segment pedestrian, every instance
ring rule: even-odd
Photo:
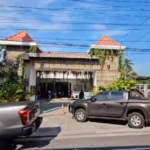
[[[48,94],[48,100],[51,101],[52,95],[51,91],[49,89]]]
[[[40,90],[38,88],[38,94],[37,92],[38,96],[38,100],[40,100],[41,94]]]
[[[38,91],[37,89],[35,97],[35,101],[38,101],[38,95],[39,97]]]
[[[84,97],[84,93],[82,88],[79,94],[79,99],[83,99]]]

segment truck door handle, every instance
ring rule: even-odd
[[[123,102],[120,102],[121,105],[123,105]]]

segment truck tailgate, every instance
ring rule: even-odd
[[[40,103],[38,102],[32,102],[29,104],[28,102],[28,105],[26,109],[28,109],[30,112],[29,118],[30,122],[31,125],[33,121],[34,123],[34,121],[40,114]]]

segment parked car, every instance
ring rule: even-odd
[[[81,100],[75,101],[69,105],[69,112],[72,113],[75,118],[78,122],[84,122],[89,118],[97,118],[110,119],[123,120],[127,120],[128,122],[129,127],[134,128],[142,128],[146,123],[147,125],[150,121],[150,98],[146,98],[140,93],[136,90],[131,90],[133,91],[112,91],[108,92],[106,91],[102,93],[98,94],[87,100]]]
[[[88,90],[84,90],[84,98],[86,99],[90,99],[93,95],[93,93],[92,92]]]
[[[71,95],[71,99],[75,100],[73,99],[79,99],[79,95],[80,91],[78,90],[74,91],[73,91]]]
[[[92,97],[93,95],[93,93],[92,92],[88,90],[84,90],[84,99],[88,99]],[[79,90],[77,91],[78,90],[72,92],[72,94],[71,99],[75,100],[79,99],[79,95],[80,91]]]
[[[4,145],[4,144],[18,137],[25,137],[30,135],[37,130],[40,126],[42,122],[42,117],[39,117],[40,113],[40,104],[37,102],[24,101],[24,102],[5,103],[1,103],[0,106],[0,148],[1,150]]]

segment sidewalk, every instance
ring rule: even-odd
[[[127,134],[128,135],[135,134],[133,135],[145,134],[149,134],[150,129],[149,127],[141,129],[134,129],[130,128],[126,125],[114,124],[111,122],[110,121],[105,123],[100,122],[91,122],[89,121],[84,123],[80,123],[78,122],[74,119],[72,119],[72,115],[67,112],[67,109],[64,110],[68,113],[61,115],[61,110],[57,110],[53,112],[49,113],[43,115],[43,122],[40,128],[41,129],[38,129],[36,133],[33,134],[33,136],[57,136],[61,137],[66,136],[64,137],[77,136],[98,136],[111,136]]]
[[[69,98],[55,98],[50,101],[54,102],[68,102],[73,101]]]
[[[68,98],[55,98],[50,101],[52,102],[71,102],[74,101]],[[41,102],[47,102],[49,100],[47,99],[41,99]]]

